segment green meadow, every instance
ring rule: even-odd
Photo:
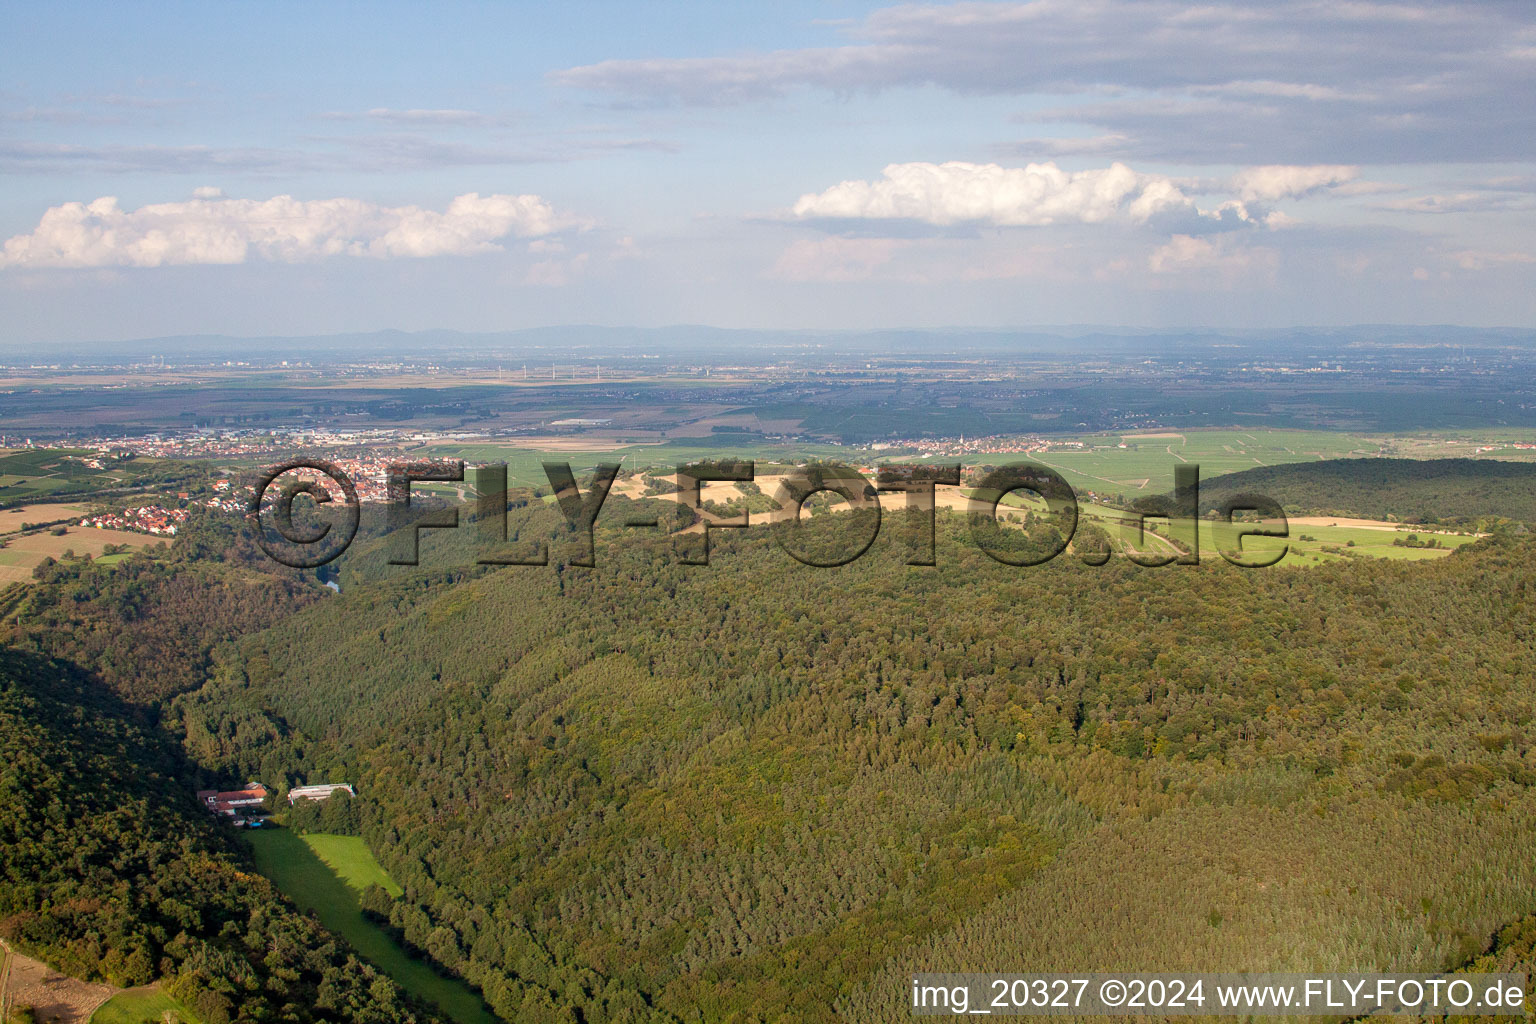
[[[1474,535],[1463,533],[1434,533],[1415,527],[1392,530],[1345,526],[1289,524],[1287,537],[1247,536],[1241,542],[1244,555],[1257,561],[1285,547],[1286,553],[1278,565],[1288,567],[1303,567],[1346,558],[1381,558],[1421,560],[1445,557],[1453,550],[1476,540]],[[1236,545],[1236,528],[1208,520],[1199,520],[1199,542],[1202,562],[1220,558],[1222,550],[1233,550]],[[1166,553],[1173,550],[1156,537],[1187,537],[1187,521],[1148,520],[1155,539],[1143,547],[1151,553]],[[1134,528],[1124,520],[1105,518],[1101,522],[1122,551],[1128,542],[1134,546]],[[1419,547],[1393,543],[1414,538],[1421,542],[1438,541],[1440,547]]]
[[[1302,567],[1345,558],[1362,557],[1419,560],[1439,558],[1477,539],[1472,533],[1436,532],[1425,527],[1406,525],[1393,529],[1368,526],[1288,523],[1286,537],[1246,536],[1242,541],[1242,552],[1254,558],[1286,548],[1286,554],[1278,564],[1290,567]],[[1138,547],[1135,521],[1131,514],[1115,508],[1079,499],[1079,524],[1092,524],[1106,529],[1117,551]],[[1207,520],[1199,520],[1199,542],[1202,561],[1219,558],[1221,549],[1235,549],[1237,528]],[[1188,536],[1188,522],[1147,518],[1150,540],[1139,545],[1150,554],[1167,554],[1176,550],[1162,538]],[[1030,492],[1016,491],[1003,496],[1000,515],[1011,511],[1047,514],[1045,503]],[[1439,542],[1437,547],[1408,546],[1413,542]]]
[[[393,897],[399,897],[404,891],[378,864],[362,837],[313,833],[303,835],[302,839],[319,858],[352,889],[360,893],[371,884],[378,884]]]
[[[183,1004],[155,985],[120,992],[105,1003],[90,1017],[90,1024],[161,1024],[166,1018],[166,1013],[174,1013],[183,1024],[199,1024],[199,1019]]]
[[[1383,455],[1414,457],[1469,456],[1481,440],[1526,440],[1519,432],[1470,432],[1454,435],[1374,435],[1326,431],[1274,429],[1193,429],[1138,433],[1132,432],[1053,436],[1054,445],[1081,444],[1082,448],[1062,447],[1031,455],[973,452],[958,459],[968,465],[994,465],[1028,459],[1055,468],[1077,491],[1130,498],[1172,490],[1174,467],[1184,464],[1199,465],[1201,480],[1256,467]],[[763,464],[819,458],[860,465],[922,461],[920,448],[880,450],[810,442],[765,442],[756,436],[723,434],[709,438],[669,440],[663,443],[555,451],[497,442],[425,445],[410,454],[425,458],[462,459],[471,465],[507,462],[510,483],[523,486],[546,485],[543,461],[568,462],[578,475],[589,473],[598,462],[619,461],[628,470],[650,468],[667,472],[684,463],[713,458],[747,458]],[[1497,458],[1536,457],[1536,453],[1500,448]]]
[[[1104,493],[1140,494],[1171,490],[1174,466],[1189,463],[1199,464],[1202,479],[1257,466],[1381,454],[1383,440],[1363,435],[1323,431],[1207,429],[1150,433],[1109,433],[1056,438],[1057,443],[1081,442],[1082,449],[1065,448],[1029,455],[973,453],[960,459],[967,464],[998,464],[1027,458],[1056,468],[1076,488]],[[915,450],[875,450],[830,444],[765,442],[755,437],[724,434],[707,439],[670,441],[591,450],[549,451],[508,443],[434,444],[411,453],[426,458],[458,458],[472,464],[507,462],[510,482],[527,486],[545,484],[542,461],[568,462],[577,473],[589,472],[598,462],[619,461],[628,469],[670,470],[683,463],[712,458],[744,458],[767,462],[822,458],[858,464],[914,461]]]
[[[1190,430],[1143,434],[1091,435],[1065,439],[1083,443],[1083,449],[1061,449],[1028,456],[1059,471],[1076,488],[1130,496],[1171,491],[1175,466],[1183,464],[1198,464],[1203,481],[1223,474],[1256,467],[1325,459],[1377,455],[1380,443],[1355,434],[1294,430]]]
[[[401,890],[380,866],[360,837],[312,834],[302,836],[285,828],[268,828],[246,833],[254,852],[257,868],[301,907],[314,913],[325,926],[348,941],[363,957],[394,979],[404,990],[432,1004],[458,1024],[495,1024],[478,993],[461,981],[442,976],[424,961],[411,956],[383,929],[363,915],[358,897],[368,884],[376,882],[397,896]]]

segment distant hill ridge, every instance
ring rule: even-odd
[[[1405,523],[1466,523],[1495,516],[1536,523],[1536,463],[1459,458],[1434,460],[1383,458],[1357,458],[1253,468],[1201,481],[1200,500],[1202,511],[1216,508],[1225,498],[1240,492],[1257,492],[1275,499],[1290,513],[1357,516],[1378,519],[1394,518]]]

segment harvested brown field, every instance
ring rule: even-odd
[[[37,1020],[51,1024],[87,1024],[94,1012],[118,990],[109,985],[88,983],[63,975],[37,960],[8,951],[9,973],[3,1001],[7,1008],[32,1006]]]
[[[1424,534],[1429,533],[1455,533],[1460,531],[1441,529],[1435,527],[1386,521],[1331,516],[1308,516],[1304,517],[1288,517],[1287,521],[1291,526],[1304,527],[1310,526],[1321,527],[1337,527]]]
[[[45,523],[84,515],[88,510],[88,506],[77,504],[47,504],[43,503],[24,506],[0,511],[0,534],[4,534],[17,532],[23,523]]]
[[[19,581],[31,582],[34,569],[48,557],[58,558],[67,551],[80,555],[100,556],[108,544],[126,544],[135,549],[163,542],[169,542],[169,538],[116,530],[71,526],[63,536],[54,536],[48,531],[13,538],[0,552],[0,584]]]

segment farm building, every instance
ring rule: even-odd
[[[259,811],[269,793],[261,783],[250,782],[243,789],[231,791],[202,790],[197,793],[198,800],[209,812],[216,815],[232,817],[248,815],[254,811]]]
[[[321,784],[296,787],[289,791],[288,797],[290,805],[296,804],[300,800],[325,800],[338,791],[344,791],[350,796],[355,796],[355,792],[352,786],[346,782],[337,784]]]

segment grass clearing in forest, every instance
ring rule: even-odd
[[[343,937],[366,959],[393,979],[406,991],[436,1006],[457,1024],[494,1024],[495,1020],[477,993],[463,981],[442,976],[427,962],[410,956],[390,935],[363,914],[358,897],[369,881],[388,878],[361,838],[315,834],[303,836],[285,828],[275,827],[245,833],[253,849],[257,869],[302,908],[314,913],[325,927]],[[315,840],[343,865],[350,878],[330,866],[318,853]],[[368,879],[359,886],[353,879]]]
[[[361,893],[371,884],[378,884],[393,897],[401,896],[404,890],[394,881],[377,861],[362,837],[316,833],[302,835],[303,840],[325,864],[353,889]]]
[[[117,994],[99,1008],[90,1019],[90,1024],[161,1024],[166,1018],[166,1013],[174,1013],[183,1024],[199,1024],[199,1020],[186,1006],[164,991],[157,985],[126,990]]]

